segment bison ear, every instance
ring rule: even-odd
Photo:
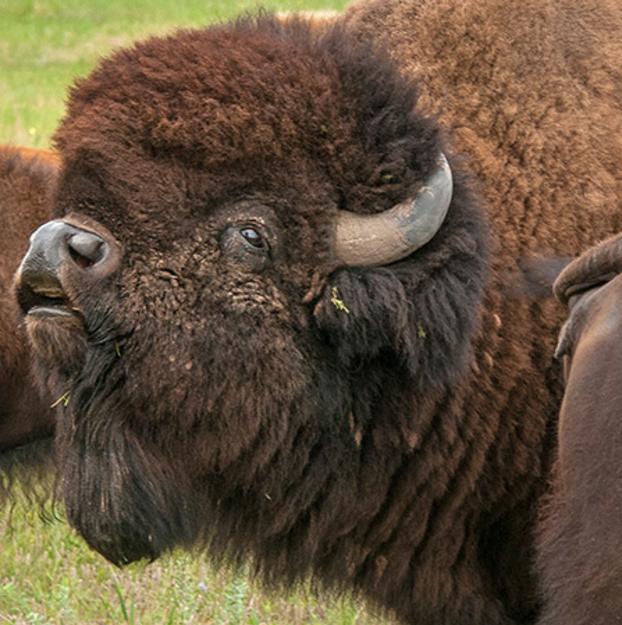
[[[464,176],[459,170],[454,172],[454,190],[451,206],[440,229],[425,245],[401,260],[384,266],[342,267],[330,274],[321,288],[310,291],[317,299],[314,311],[314,321],[334,360],[341,365],[354,370],[379,358],[384,364],[391,363],[402,373],[412,376],[413,382],[424,389],[454,383],[457,377],[465,372],[472,358],[475,335],[479,332],[486,285],[490,278],[489,233],[488,224],[477,197],[472,193]]]
[[[411,305],[404,286],[390,265],[406,258],[430,242],[437,234],[447,215],[452,200],[453,180],[451,169],[445,156],[441,153],[438,159],[438,165],[415,196],[379,214],[362,215],[340,210],[337,219],[333,255],[339,265],[353,268],[334,274],[329,285],[325,287],[315,309],[316,322],[325,330],[345,363],[375,357],[384,349],[391,347],[400,352],[407,351],[417,361],[426,332],[419,320],[419,326],[413,330],[409,316]]]
[[[353,268],[349,270],[340,270],[334,273],[326,284],[314,309],[314,316],[317,324],[331,345],[335,350],[340,361],[347,366],[362,359],[374,359],[385,347],[401,342],[401,332],[406,329],[408,308],[403,286],[394,276],[391,270],[383,268],[371,268],[366,270]]]
[[[449,278],[446,291],[443,285],[419,282],[414,295],[413,286],[403,272],[405,268],[386,267],[363,269],[343,269],[334,273],[325,287],[314,309],[315,322],[339,365],[352,370],[381,359],[384,367],[388,363],[412,377],[414,383],[422,390],[454,382],[457,376],[463,372],[471,354],[471,340],[474,326],[473,307],[464,307],[464,299],[480,296],[474,292],[460,291],[461,285]]]

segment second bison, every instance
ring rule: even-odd
[[[28,248],[28,235],[38,226],[49,219],[49,202],[57,172],[58,160],[54,154],[46,151],[0,146],[0,416],[0,502],[7,493],[16,475],[34,471],[32,478],[36,478],[35,466],[46,460],[48,444],[42,440],[53,433],[53,412],[49,407],[50,400],[40,394],[30,371],[30,351],[13,290],[13,279],[22,257]]]
[[[619,458],[622,445],[622,396],[621,371],[622,317],[619,312],[622,299],[622,236],[618,235],[589,250],[565,268],[554,285],[560,300],[570,305],[569,317],[562,330],[557,352],[565,361],[566,388],[558,425],[558,456],[554,471],[554,485],[539,533],[538,558],[546,599],[542,625],[611,625],[622,619],[622,561],[622,527],[619,521],[622,507],[622,465]]]
[[[60,487],[70,521],[93,547],[117,564],[157,555],[176,546],[204,545],[214,557],[250,561],[269,583],[294,583],[311,574],[329,589],[352,589],[409,624],[502,625],[534,622],[538,606],[531,561],[536,508],[555,452],[554,427],[561,386],[551,355],[561,313],[554,303],[533,303],[511,295],[506,283],[522,256],[544,250],[564,256],[620,227],[616,190],[620,154],[614,133],[619,103],[608,85],[620,75],[612,56],[620,30],[614,6],[607,18],[563,2],[531,14],[521,3],[488,2],[393,3],[405,40],[386,42],[412,80],[365,40],[380,4],[357,5],[346,21],[320,32],[295,19],[284,25],[267,17],[147,41],[113,55],[74,88],[55,142],[63,157],[52,221],[38,230],[19,274],[18,295],[34,353],[37,377],[58,401],[56,441]]]

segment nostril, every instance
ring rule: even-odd
[[[77,265],[84,269],[91,267],[103,259],[106,253],[106,245],[103,239],[94,234],[83,231],[72,235],[67,241],[68,250],[72,258]]]
[[[120,244],[106,228],[100,224],[95,223],[96,231],[85,229],[62,220],[53,220],[40,226],[31,236],[29,249],[20,266],[18,279],[36,283],[47,282],[49,277],[56,282],[65,280],[87,278],[92,281],[104,279],[119,269],[123,252]]]

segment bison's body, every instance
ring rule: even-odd
[[[55,203],[56,221],[37,233],[17,287],[41,382],[60,398],[56,439],[62,492],[70,521],[94,548],[119,564],[179,546],[203,542],[216,558],[251,559],[269,582],[293,582],[311,573],[327,587],[351,589],[410,624],[495,625],[533,622],[538,608],[532,566],[534,521],[555,449],[554,432],[561,385],[552,357],[561,311],[554,302],[532,303],[511,295],[506,285],[522,256],[543,252],[568,255],[619,228],[620,116],[620,9],[614,4],[529,3],[481,2],[397,2],[354,5],[344,22],[321,35],[296,20],[285,26],[266,18],[154,39],[114,55],[74,89],[55,141],[64,158]],[[445,223],[426,246],[386,267],[346,268],[334,252],[339,210],[376,214],[423,192],[444,148],[454,171],[454,195]],[[400,60],[406,79],[368,41],[372,34]]]
[[[57,157],[51,152],[0,146],[0,262],[0,451],[14,448],[44,434],[51,434],[52,412],[39,396],[30,373],[29,348],[13,292],[13,281],[15,272],[28,246],[28,237],[35,228],[49,219],[49,198],[57,167]]]
[[[554,472],[554,483],[540,531],[538,557],[546,599],[542,623],[548,625],[610,625],[622,619],[622,531],[619,521],[622,504],[622,465],[619,458],[622,445],[622,316],[620,312],[622,301],[622,238],[618,236],[588,251],[566,268],[556,283],[558,296],[566,303],[570,300],[571,310],[560,338],[558,355],[565,359],[566,388],[558,425],[559,453]]]
[[[30,482],[36,493],[49,459],[49,438],[53,432],[53,415],[47,395],[38,388],[31,374],[30,351],[13,292],[14,274],[28,245],[29,234],[39,225],[49,219],[49,204],[58,166],[58,158],[54,153],[43,150],[0,146],[0,274],[0,501],[12,492],[12,485],[18,475],[24,483]]]

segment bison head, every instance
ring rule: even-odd
[[[56,449],[61,491],[70,521],[94,548],[116,564],[154,556],[174,546],[208,542],[214,552],[237,556],[251,552],[290,571],[308,567],[327,551],[318,535],[342,535],[365,511],[365,489],[418,435],[418,401],[460,377],[469,357],[484,283],[486,228],[455,162],[453,196],[449,205],[449,172],[436,122],[416,110],[416,90],[383,55],[334,26],[322,34],[295,19],[285,25],[267,16],[154,39],[114,54],[71,90],[67,114],[55,136],[63,161],[54,209],[56,218],[35,232],[16,285],[33,349],[37,374],[57,399]]]

